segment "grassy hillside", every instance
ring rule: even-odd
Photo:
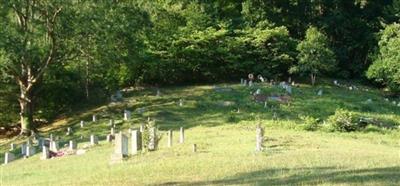
[[[125,101],[117,104],[113,103],[79,113],[59,121],[50,126],[41,128],[41,135],[48,136],[50,132],[60,137],[64,143],[71,139],[78,139],[80,148],[88,143],[90,134],[97,134],[104,140],[110,128],[108,124],[110,118],[116,119],[117,129],[126,132],[129,127],[137,127],[150,117],[155,119],[162,135],[159,150],[134,156],[119,164],[109,164],[113,146],[104,141],[97,146],[89,149],[86,154],[78,156],[69,156],[43,161],[37,155],[27,159],[20,159],[1,167],[1,185],[118,185],[140,185],[145,184],[186,185],[265,184],[269,185],[296,184],[341,185],[400,185],[400,132],[397,128],[400,122],[400,108],[384,98],[378,91],[359,86],[358,90],[351,90],[347,88],[328,85],[313,87],[302,85],[293,89],[290,105],[269,102],[266,109],[263,104],[252,101],[250,93],[260,88],[262,93],[269,95],[285,92],[279,88],[266,85],[251,88],[231,84],[215,86],[172,87],[161,89],[161,96],[157,98],[155,89],[139,89],[125,93]],[[393,129],[370,127],[362,131],[349,133],[329,132],[323,128],[328,124],[322,124],[338,108],[343,108],[364,116],[374,118]],[[255,154],[255,127],[260,122],[266,129],[265,152]],[[302,116],[310,116],[321,120],[320,129],[314,132],[304,131]],[[82,130],[79,126],[79,120],[90,121],[92,113],[100,116],[100,121],[96,123],[89,123]],[[172,148],[167,147],[165,132],[170,129],[174,130],[174,143]],[[125,108],[134,111],[132,121],[122,122],[122,113]],[[181,126],[186,127],[186,140],[184,144],[178,144],[178,131]],[[9,148],[10,142],[22,142],[22,138],[1,141],[1,153]],[[65,136],[67,126],[73,126],[73,136]],[[198,148],[197,154],[191,151],[192,144],[197,144]],[[317,96],[317,91],[322,88],[324,92],[322,96]],[[183,99],[183,107],[178,106],[179,99]]]

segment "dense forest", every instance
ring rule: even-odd
[[[115,0],[111,1],[77,0],[66,1],[60,0],[0,0],[0,125],[5,127],[20,124],[22,133],[29,134],[40,121],[48,121],[83,104],[91,104],[108,99],[113,92],[124,87],[138,85],[153,85],[157,86],[206,82],[236,81],[249,73],[260,74],[268,79],[282,80],[290,76],[304,77],[314,84],[322,76],[333,78],[359,79],[386,88],[394,93],[399,92],[400,86],[400,27],[397,23],[400,19],[400,0],[153,0]]]

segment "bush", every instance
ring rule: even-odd
[[[355,131],[359,129],[360,128],[359,126],[358,117],[353,113],[349,111],[342,109],[337,109],[335,112],[335,114],[330,116],[328,119],[328,121],[333,127],[336,131],[346,132]]]
[[[319,127],[319,120],[310,116],[300,116],[300,119],[305,123],[302,126],[304,130],[309,131],[314,131],[318,129]]]

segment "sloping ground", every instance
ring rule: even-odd
[[[110,159],[113,149],[112,145],[103,141],[97,146],[89,149],[86,154],[78,156],[69,156],[43,161],[37,155],[27,159],[20,159],[1,167],[0,185],[140,185],[144,184],[169,185],[215,185],[238,184],[252,185],[256,184],[267,185],[297,184],[318,185],[400,185],[400,134],[398,130],[384,130],[376,132],[335,133],[299,131],[301,121],[298,115],[306,115],[320,118],[324,120],[338,108],[345,108],[372,117],[378,117],[394,125],[399,125],[399,107],[387,102],[374,90],[365,90],[349,91],[348,89],[325,86],[323,96],[315,96],[318,89],[303,85],[293,90],[291,105],[274,105],[267,109],[261,104],[252,102],[249,92],[258,88],[250,88],[237,85],[229,85],[233,89],[226,88],[214,90],[211,86],[203,86],[161,89],[162,97],[155,97],[155,90],[133,91],[125,94],[127,98],[123,103],[106,105],[61,121],[50,127],[41,129],[43,135],[48,136],[49,132],[59,136],[63,142],[73,139],[77,139],[81,148],[87,143],[90,134],[100,135],[102,140],[109,131],[108,121],[111,117],[117,120],[117,130],[126,130],[130,127],[136,127],[148,117],[155,118],[162,134],[159,150],[134,156],[119,164],[110,165]],[[255,153],[255,125],[260,122],[266,127],[266,150],[262,153]],[[126,108],[133,111],[137,109],[145,112],[134,112],[132,122],[122,122],[122,111]],[[165,131],[169,129],[174,129],[174,143],[172,148],[166,148]],[[98,123],[89,123],[82,130],[79,126],[79,120],[90,121],[92,113],[101,117]],[[186,127],[186,140],[184,144],[178,144],[178,129],[182,126]],[[266,94],[281,92],[277,88],[264,86],[258,87]],[[71,126],[74,132],[73,136],[65,136],[66,126]],[[198,153],[191,152],[192,144],[198,144]],[[8,149],[10,141],[2,143],[1,150]],[[178,106],[179,99],[183,99],[183,107]],[[278,120],[272,120],[275,111]],[[366,103],[366,99],[371,99],[373,103]],[[223,104],[228,101],[232,103]]]

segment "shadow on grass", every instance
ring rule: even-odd
[[[257,171],[244,173],[240,173],[234,176],[217,180],[209,181],[187,182],[170,182],[159,184],[160,185],[179,185],[183,186],[190,185],[231,185],[235,184],[256,185],[303,185],[332,184],[354,184],[359,185],[367,183],[373,183],[383,185],[400,185],[400,166],[395,167],[377,168],[350,170],[342,170],[332,167],[303,168],[291,169],[265,169]],[[284,177],[278,177],[282,175],[288,175]]]

